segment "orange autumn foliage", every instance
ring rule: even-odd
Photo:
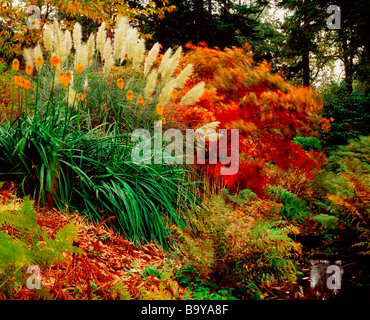
[[[220,128],[231,129],[240,129],[240,171],[234,176],[219,177],[221,165],[206,165],[202,169],[215,178],[222,179],[226,186],[232,189],[241,188],[249,188],[262,195],[264,186],[268,183],[268,178],[264,171],[265,163],[272,163],[283,169],[294,167],[305,173],[308,178],[326,161],[325,156],[316,151],[307,152],[292,141],[295,136],[317,136],[319,130],[326,130],[330,129],[329,120],[321,118],[322,102],[315,90],[305,87],[297,87],[287,82],[278,74],[271,73],[271,66],[265,61],[256,67],[247,44],[244,48],[235,48],[222,50],[210,48],[205,44],[195,46],[190,43],[186,46],[189,50],[183,59],[185,63],[193,63],[195,72],[191,79],[186,84],[182,94],[190,87],[201,81],[205,81],[207,85],[204,94],[196,104],[185,108],[180,105],[175,106],[175,113],[174,117],[177,122],[193,128],[198,125],[215,121],[220,121]]]

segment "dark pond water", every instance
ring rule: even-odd
[[[370,286],[361,283],[364,276],[368,276],[370,270],[364,270],[362,265],[357,261],[346,261],[338,259],[311,259],[309,263],[301,268],[303,275],[298,280],[291,294],[291,299],[327,300],[339,299],[342,300],[370,300]]]

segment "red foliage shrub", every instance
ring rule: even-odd
[[[316,152],[306,152],[298,145],[293,143],[292,139],[298,135],[307,136],[317,136],[319,129],[330,129],[329,121],[321,117],[322,102],[319,98],[317,92],[308,87],[297,87],[285,81],[280,75],[271,73],[270,65],[265,61],[255,67],[251,54],[248,51],[249,47],[220,50],[209,48],[203,43],[200,47],[187,44],[188,51],[184,58],[184,63],[193,63],[195,72],[183,92],[200,81],[206,82],[206,89],[199,102],[192,106],[186,106],[176,105],[174,117],[177,122],[192,128],[199,125],[215,121],[220,121],[220,128],[231,129],[239,129],[240,135],[240,171],[234,176],[224,176],[223,181],[230,189],[243,188],[249,188],[261,195],[268,179],[263,169],[264,163],[270,162],[282,169],[292,166],[306,173],[307,178],[312,176],[313,171],[321,166],[325,160],[324,154]],[[221,164],[216,165],[208,165],[207,172],[215,177],[219,175]]]

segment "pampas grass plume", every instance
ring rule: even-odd
[[[114,59],[117,60],[121,59],[123,48],[124,50],[125,41],[129,25],[128,18],[126,17],[120,16],[117,20],[114,41]]]
[[[95,53],[95,34],[93,33],[89,36],[87,44],[88,52],[88,64],[91,65],[92,63],[93,58]]]
[[[133,28],[130,27],[127,33],[127,40],[126,45],[127,55],[128,59],[133,59],[137,43],[138,37],[137,29]]]
[[[48,53],[52,53],[53,49],[53,40],[54,34],[51,26],[47,25],[46,25],[43,32],[43,39],[45,47],[48,52]]]
[[[34,62],[33,49],[31,48],[24,48],[23,51],[23,57],[25,61],[26,65],[32,65],[30,66],[34,67]]]
[[[103,55],[104,48],[106,41],[106,25],[104,21],[99,28],[97,33],[96,46],[97,51],[100,52],[101,55]]]
[[[192,64],[188,64],[180,73],[177,77],[176,80],[176,88],[178,89],[182,89],[184,85],[190,77],[192,74],[194,70],[194,68]]]
[[[84,70],[88,68],[89,64],[88,55],[88,46],[86,43],[82,44],[81,44],[78,51],[77,50],[75,64],[80,64],[82,65]]]
[[[106,41],[103,52],[104,66],[104,74],[106,75],[110,72],[112,67],[113,67],[115,62],[114,59],[112,51],[111,41],[109,37]]]
[[[150,73],[147,79],[147,82],[144,91],[144,95],[146,99],[149,99],[152,94],[153,94],[155,87],[157,83],[158,74],[157,70],[153,69]]]
[[[81,25],[77,22],[78,23],[75,23],[73,30],[73,41],[74,47],[76,51],[76,52],[80,49],[82,42],[82,29]]]
[[[163,56],[159,67],[158,70],[159,73],[163,73],[163,72],[167,66],[170,60],[172,53],[172,49],[170,48],[165,52],[164,56]]]
[[[136,47],[135,53],[133,57],[133,70],[135,71],[138,69],[144,58],[145,50],[145,39],[140,39],[140,40],[137,46]]]
[[[184,96],[180,102],[180,104],[185,105],[192,105],[196,103],[202,95],[205,87],[205,83],[204,82],[200,82],[195,86]]]
[[[159,97],[158,102],[159,103],[165,106],[167,105],[170,100],[172,92],[176,83],[176,81],[175,79],[171,79],[170,81],[166,83],[161,92]]]
[[[71,34],[69,30],[66,30],[64,34],[64,43],[66,50],[66,56],[68,57],[71,51],[72,47],[72,38]]]
[[[144,66],[144,75],[147,75],[149,71],[157,57],[160,49],[160,46],[158,42],[156,43],[155,43],[149,52],[146,58]]]

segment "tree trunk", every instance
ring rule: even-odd
[[[342,39],[343,57],[344,66],[345,72],[345,79],[348,95],[352,94],[353,90],[352,84],[353,80],[353,75],[354,71],[353,66],[353,57],[352,55],[348,53],[348,48],[347,41],[344,36]]]
[[[307,48],[302,55],[303,73],[303,86],[308,87],[310,84],[310,72],[309,55],[309,51]]]
[[[201,30],[203,22],[203,0],[198,0],[197,3],[197,28],[196,26],[197,34],[197,42],[200,42],[201,40]]]

